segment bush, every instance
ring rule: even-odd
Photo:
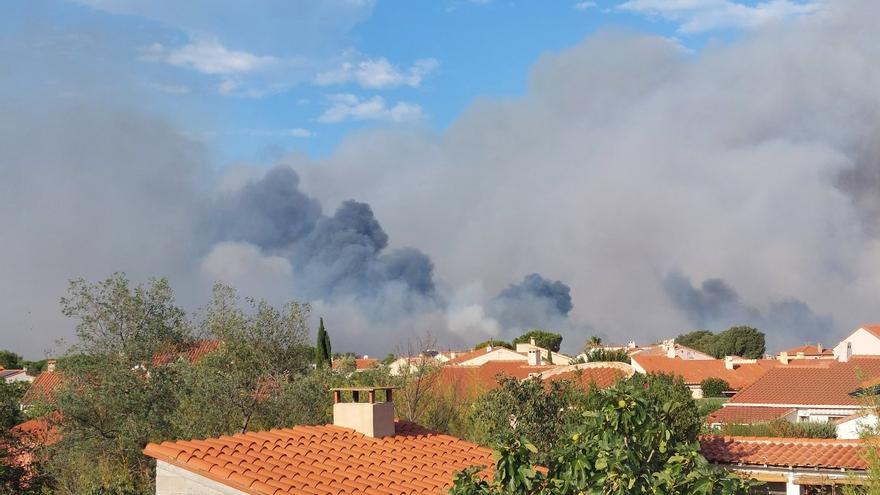
[[[836,428],[834,424],[829,422],[813,422],[793,423],[780,418],[769,422],[746,424],[723,424],[720,429],[721,435],[744,436],[782,437],[797,438],[814,438],[825,439],[836,438]]]
[[[724,397],[724,392],[731,390],[730,384],[725,380],[719,378],[711,377],[703,380],[700,384],[704,397],[710,398],[717,397]]]
[[[509,349],[515,349],[511,343],[501,340],[491,339],[479,343],[474,345],[472,349],[476,350],[484,348],[489,346],[496,347],[503,347]]]
[[[599,348],[587,353],[586,362],[623,362],[628,364],[631,362],[630,357],[625,350],[611,350]]]
[[[704,418],[710,414],[720,409],[727,400],[726,398],[704,398],[696,401],[697,403],[699,415]]]

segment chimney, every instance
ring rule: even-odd
[[[780,352],[777,359],[781,364],[785,365],[789,364],[789,360],[788,353],[785,351],[781,352]]]
[[[530,338],[530,343],[532,346],[536,346],[536,342],[534,338]]]
[[[369,437],[378,438],[395,435],[395,414],[392,399],[392,391],[399,387],[354,387],[350,388],[335,388],[331,389],[334,398],[333,415],[333,425],[352,429]],[[343,402],[343,395],[346,391],[351,394],[352,402]],[[377,402],[378,392],[384,392],[385,402]],[[365,396],[367,402],[359,402]]]
[[[724,361],[725,368],[728,370],[734,370],[735,368],[734,361],[734,357],[732,356],[725,356]]]
[[[627,348],[632,349],[636,348],[636,344],[634,340],[630,340],[627,344]]]
[[[663,345],[666,349],[666,356],[669,358],[676,358],[675,339],[670,339],[663,342]]]
[[[531,366],[542,366],[542,353],[540,349],[530,349],[528,352],[528,364]]]
[[[823,350],[823,348],[821,344],[819,343],[817,343],[817,352],[818,354],[822,354]]]
[[[493,346],[490,344],[486,346],[486,352],[488,353],[492,351],[493,350]]]
[[[54,372],[56,367],[56,360],[54,359],[49,359],[48,361],[47,359],[47,364],[46,371],[50,373]]]
[[[852,346],[851,342],[847,341],[846,343],[846,347],[844,351],[839,358],[840,363],[841,362],[848,362],[852,356]]]

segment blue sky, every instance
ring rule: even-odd
[[[628,29],[676,39],[684,48],[699,51],[709,42],[722,42],[761,23],[810,11],[815,5],[805,0],[736,1],[728,0],[599,0],[592,2],[568,0],[447,0],[417,1],[352,0],[235,2],[226,0],[187,2],[185,8],[172,1],[124,0],[31,1],[17,0],[7,4],[0,25],[10,38],[20,33],[31,45],[53,39],[68,51],[57,56],[78,67],[76,71],[60,72],[48,50],[38,50],[37,59],[22,63],[21,88],[70,78],[70,91],[121,92],[120,100],[131,101],[132,92],[153,111],[168,117],[187,132],[204,141],[219,166],[241,161],[265,163],[293,151],[319,157],[330,154],[347,134],[371,126],[413,126],[442,131],[477,98],[513,98],[525,92],[530,66],[543,54],[561,51],[600,29]],[[100,79],[110,71],[118,81],[112,84]],[[81,75],[82,67],[92,67],[91,75]]]

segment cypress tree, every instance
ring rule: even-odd
[[[319,367],[330,364],[332,358],[330,340],[328,335],[324,326],[323,318],[320,318],[319,323],[319,328],[317,333],[316,346],[316,363]]]

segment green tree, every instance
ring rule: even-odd
[[[319,318],[319,325],[316,342],[316,363],[319,367],[324,366],[329,366],[332,361],[332,350],[329,335],[326,331],[324,325],[323,318]]]
[[[629,380],[595,393],[592,408],[582,413],[581,423],[547,455],[539,456],[540,449],[525,440],[512,440],[498,451],[494,480],[484,481],[477,475],[478,467],[459,474],[450,493],[454,495],[571,495],[584,493],[618,495],[638,493],[647,494],[679,494],[730,495],[747,493],[751,483],[712,465],[700,453],[695,431],[684,432],[674,429],[682,410],[693,405],[662,394],[668,390],[663,387],[645,387],[651,380],[643,382]],[[546,475],[532,468],[536,457],[548,458]]]
[[[534,329],[514,339],[512,344],[525,343],[529,343],[533,338],[535,341],[535,345],[549,350],[553,352],[558,352],[563,338],[560,334],[537,329]]]
[[[20,369],[22,365],[22,360],[21,356],[11,351],[3,349],[0,349],[0,367],[7,369]]]
[[[508,377],[504,377],[499,380],[499,388],[487,392],[475,402],[469,419],[472,425],[473,438],[477,443],[496,446],[511,442],[521,437],[531,438],[544,454],[549,453],[553,445],[562,438],[573,425],[580,420],[580,414],[587,402],[587,394],[573,383],[565,380],[551,381],[546,384],[538,378],[522,381]],[[548,460],[541,457],[540,462]]]
[[[750,359],[755,359],[763,357],[765,350],[765,334],[756,329],[748,326],[734,326],[720,333],[716,337],[715,352],[715,357],[720,358],[731,355],[739,356]]]
[[[703,380],[700,384],[701,389],[703,393],[703,397],[709,398],[724,397],[724,393],[731,390],[730,384],[727,381],[720,378],[710,377]]]
[[[718,358],[735,355],[751,359],[761,358],[765,352],[765,334],[754,328],[746,326],[735,326],[717,334],[704,330],[700,330],[680,335],[676,339],[676,343],[690,347]]]
[[[514,349],[514,346],[510,343],[505,341],[494,339],[490,339],[476,344],[471,348],[475,350],[485,348],[488,346],[497,347],[503,347],[509,349]]]
[[[631,361],[630,357],[626,351],[621,349],[617,350],[612,350],[601,348],[596,348],[586,354],[586,362],[619,362],[630,363]]]

